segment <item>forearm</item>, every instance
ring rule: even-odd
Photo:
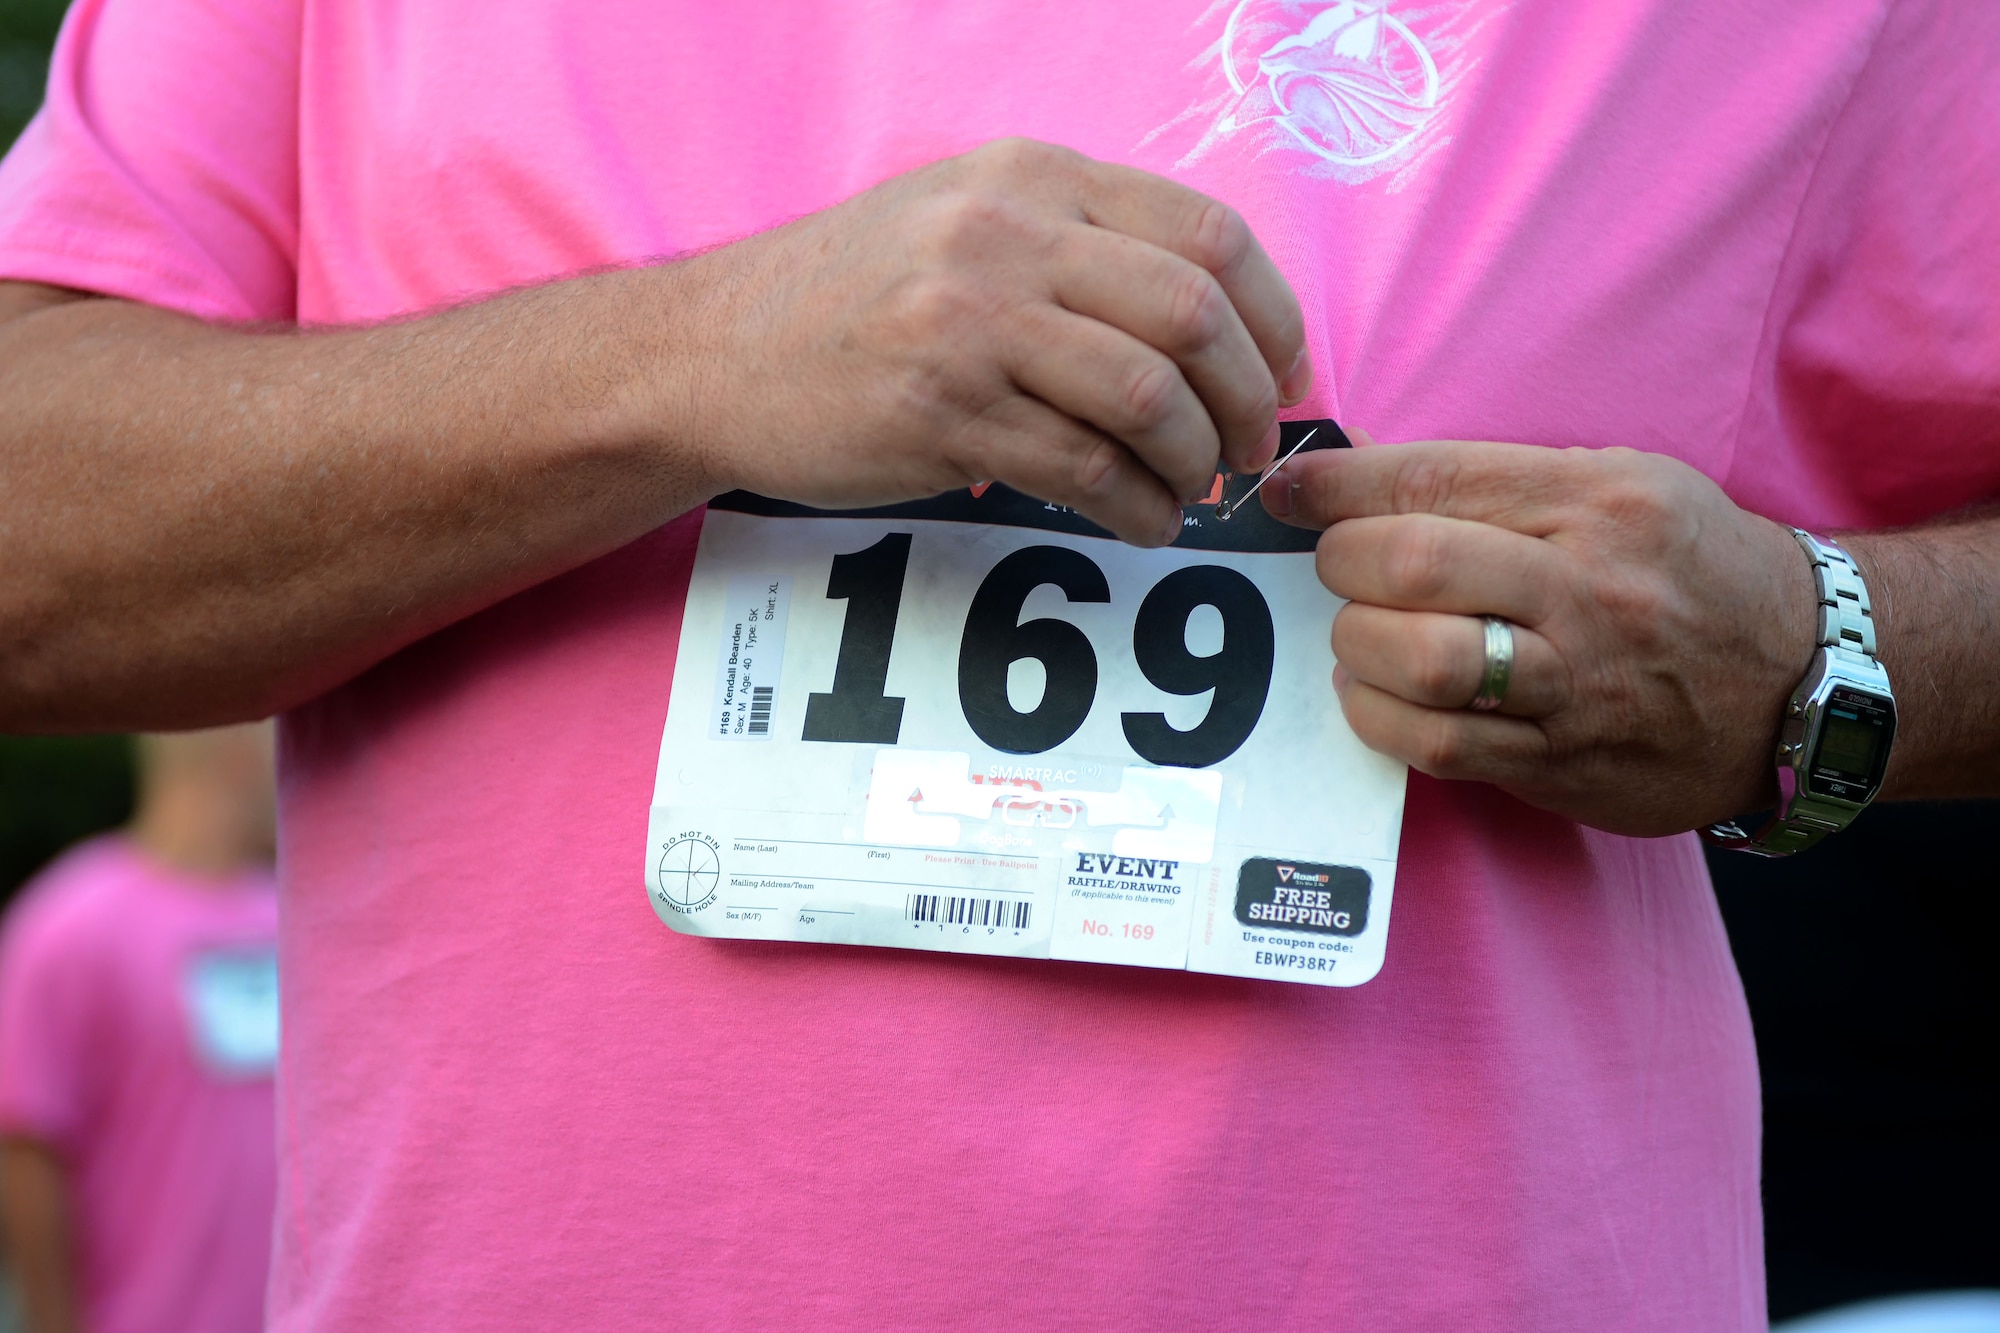
[[[366,329],[309,333],[221,328],[132,303],[91,299],[43,307],[0,325],[0,495],[0,731],[193,726],[263,715],[308,698],[444,624],[632,540],[718,490],[674,405],[690,399],[672,379],[696,357],[659,356],[701,278],[668,267],[579,279],[412,321]]]
[[[830,508],[883,504],[992,480],[1075,509],[1130,542],[1170,542],[1220,466],[1258,472],[1275,456],[1278,408],[1304,399],[1312,381],[1297,298],[1236,213],[1174,183],[1049,146],[1006,140],[889,180],[833,208],[685,262],[563,282],[429,318],[369,329],[304,334],[221,329],[128,304],[90,300],[8,315],[26,288],[0,283],[0,730],[194,726],[261,715],[306,699],[455,618],[619,546],[719,491],[737,486]]]
[[[1897,696],[1898,731],[1882,793],[1884,799],[1962,798],[2000,794],[2000,691],[1992,687],[2000,662],[2000,512],[1989,510],[1896,532],[1842,534],[1841,541],[1857,560],[1870,588],[1880,654]]]
[[[78,1329],[67,1191],[60,1162],[42,1146],[20,1138],[0,1141],[0,1226],[4,1226],[9,1266],[17,1288],[26,1326],[30,1333],[74,1333]]]

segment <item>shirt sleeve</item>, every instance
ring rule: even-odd
[[[54,284],[132,299],[214,319],[289,321],[295,314],[298,199],[297,168],[301,0],[74,0],[55,49],[46,102],[0,168],[0,277]]]
[[[1828,133],[1775,287],[1729,488],[1744,504],[1774,516],[1862,526],[1904,524],[2000,495],[2000,6],[1985,0],[1891,0],[1868,62]]]
[[[0,945],[0,1131],[32,1138],[63,1151],[73,1146],[87,1123],[92,1099],[92,1053],[101,1039],[98,1001],[103,995],[104,969],[97,964],[89,935],[73,906],[65,864],[60,862],[41,882],[27,890],[9,913]]]

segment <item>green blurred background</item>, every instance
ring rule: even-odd
[[[34,738],[0,737],[0,901],[5,901],[36,868],[75,839],[123,822],[130,815],[133,792],[131,745],[124,737]]]
[[[0,143],[11,143],[41,101],[50,48],[68,0],[0,0]]]
[[[0,900],[6,899],[33,870],[74,839],[121,822],[129,815],[132,798],[131,744],[123,737],[42,738],[0,737]],[[50,49],[67,0],[0,0],[0,147],[10,145],[42,100]]]

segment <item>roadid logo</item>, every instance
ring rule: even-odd
[[[1241,863],[1235,917],[1244,925],[1340,936],[1356,936],[1366,928],[1371,881],[1366,871],[1356,867],[1277,861],[1270,858],[1253,858]]]

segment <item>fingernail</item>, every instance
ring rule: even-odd
[[[1267,510],[1276,517],[1287,518],[1292,514],[1294,508],[1297,486],[1289,474],[1289,469],[1281,469],[1266,482],[1262,493]]]
[[[1337,694],[1344,694],[1346,688],[1351,681],[1351,677],[1343,665],[1336,663],[1333,673],[1333,684]]]
[[[1183,527],[1183,517],[1182,512],[1177,506],[1172,512],[1171,519],[1162,532],[1162,539],[1160,544],[1164,546],[1172,545],[1182,533]]]
[[[1313,380],[1313,371],[1307,351],[1302,347],[1279,386],[1283,404],[1288,407],[1296,404],[1304,399],[1310,391]]]

